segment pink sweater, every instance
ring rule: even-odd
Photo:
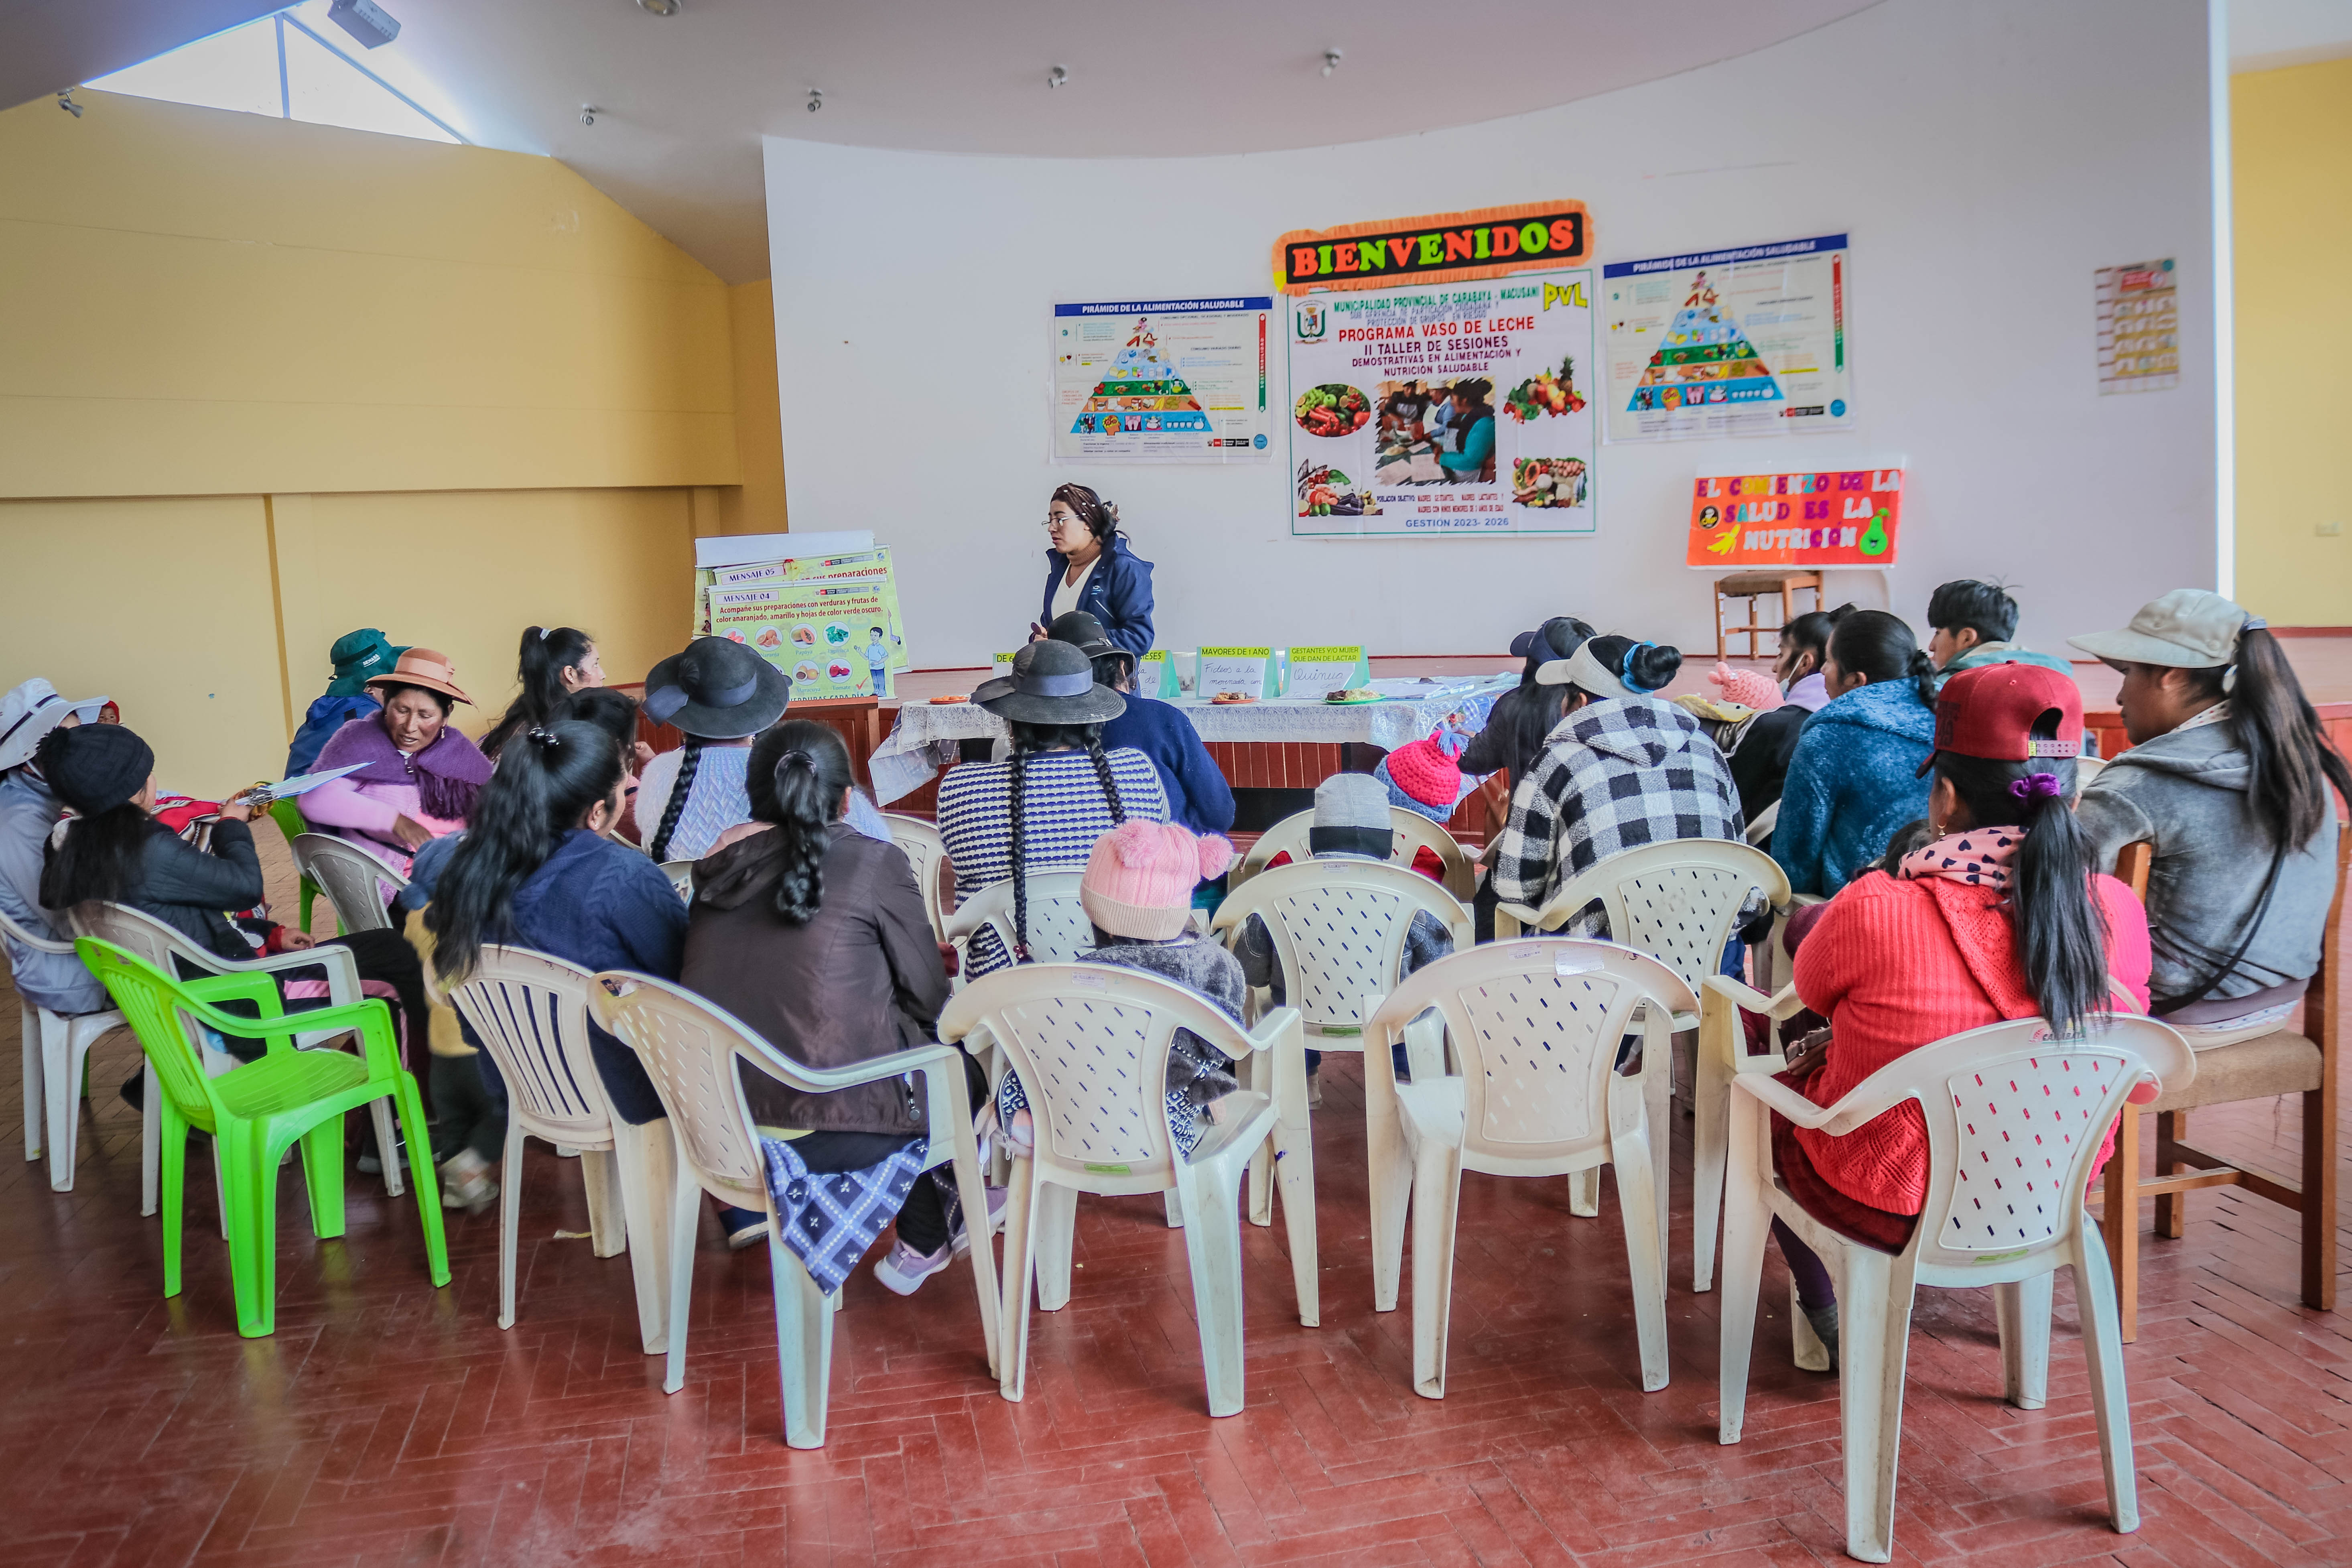
[[[1937,878],[1905,881],[1874,871],[1852,882],[1826,906],[1796,954],[1793,981],[1805,1005],[1829,1018],[1834,1032],[1823,1064],[1806,1082],[1802,1091],[1817,1104],[1831,1105],[1876,1070],[1909,1051],[1965,1030],[2039,1014],[2017,961],[2013,931],[2001,892]],[[1889,1213],[1917,1215],[1924,1205],[1927,1183],[1927,1128],[1914,1101],[1895,1108],[1841,1138],[1799,1127],[1794,1135],[1822,1177],[1850,1198]],[[2146,1007],[2151,952],[2145,912],[2126,885],[2100,874],[2091,880],[2111,932],[2107,971]]]
[[[413,784],[361,783],[348,776],[331,780],[300,797],[298,803],[305,821],[312,826],[337,830],[340,837],[362,838],[404,873],[410,856],[392,832],[398,816],[406,815],[438,837],[461,829],[465,824],[426,817],[421,810],[418,788]]]

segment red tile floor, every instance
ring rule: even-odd
[[[1836,1383],[1788,1363],[1784,1282],[1771,1263],[1745,1443],[1716,1445],[1717,1296],[1688,1291],[1687,1123],[1677,1124],[1671,1386],[1641,1393],[1612,1187],[1598,1221],[1570,1217],[1564,1183],[1465,1178],[1447,1400],[1412,1394],[1410,1311],[1370,1310],[1360,1069],[1339,1055],[1316,1122],[1324,1325],[1297,1323],[1281,1228],[1246,1228],[1248,1408],[1223,1422],[1206,1417],[1183,1247],[1151,1200],[1082,1204],[1071,1305],[1035,1321],[1028,1400],[1007,1405],[988,1380],[964,1266],[900,1300],[860,1272],[838,1323],[828,1447],[784,1448],[765,1254],[730,1254],[707,1223],[698,1260],[686,1391],[664,1396],[661,1362],[639,1352],[626,1258],[591,1256],[576,1164],[533,1145],[524,1202],[520,1319],[497,1330],[497,1218],[451,1216],[452,1286],[430,1290],[413,1205],[355,1175],[345,1239],[315,1241],[292,1191],[281,1209],[277,1334],[239,1341],[209,1183],[193,1181],[185,1293],[163,1300],[156,1222],[138,1218],[138,1120],[116,1096],[136,1047],[119,1035],[96,1050],[75,1191],[50,1194],[38,1166],[0,1162],[0,1468],[9,1499],[5,1560],[19,1568],[144,1564],[999,1563],[1785,1563],[1838,1560],[1842,1537]],[[2195,1198],[2188,1239],[2147,1241],[2140,1339],[2126,1353],[2145,1524],[2132,1538],[2108,1531],[2069,1279],[2060,1279],[2050,1406],[2029,1414],[2003,1405],[1990,1302],[1977,1293],[1922,1292],[1911,1345],[1895,1561],[2352,1563],[2352,1318],[2303,1310],[2287,1214],[2234,1194]],[[2199,1138],[2292,1171],[2298,1119],[2268,1103],[2199,1115]],[[16,1030],[14,997],[0,997],[0,1035]]]

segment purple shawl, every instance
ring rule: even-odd
[[[468,821],[479,793],[491,776],[492,765],[472,741],[446,723],[432,743],[405,759],[394,744],[379,713],[348,721],[331,737],[317,757],[313,770],[323,772],[362,763],[350,777],[353,781],[394,785],[413,784],[418,790],[420,810],[441,820]]]

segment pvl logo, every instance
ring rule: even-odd
[[[1320,340],[1325,334],[1327,326],[1326,308],[1318,303],[1303,303],[1297,307],[1295,316],[1296,337],[1301,342]]]

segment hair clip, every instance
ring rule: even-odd
[[[2057,775],[2044,773],[2033,773],[2013,782],[2009,788],[2012,797],[2030,803],[2036,800],[2054,800],[2062,795],[2063,787]]]
[[[545,626],[541,626],[537,629],[538,639],[543,641],[549,637],[551,628]]]
[[[2250,616],[2242,625],[2239,630],[2241,635],[2249,632],[2268,629],[2267,621],[2262,617]]]

